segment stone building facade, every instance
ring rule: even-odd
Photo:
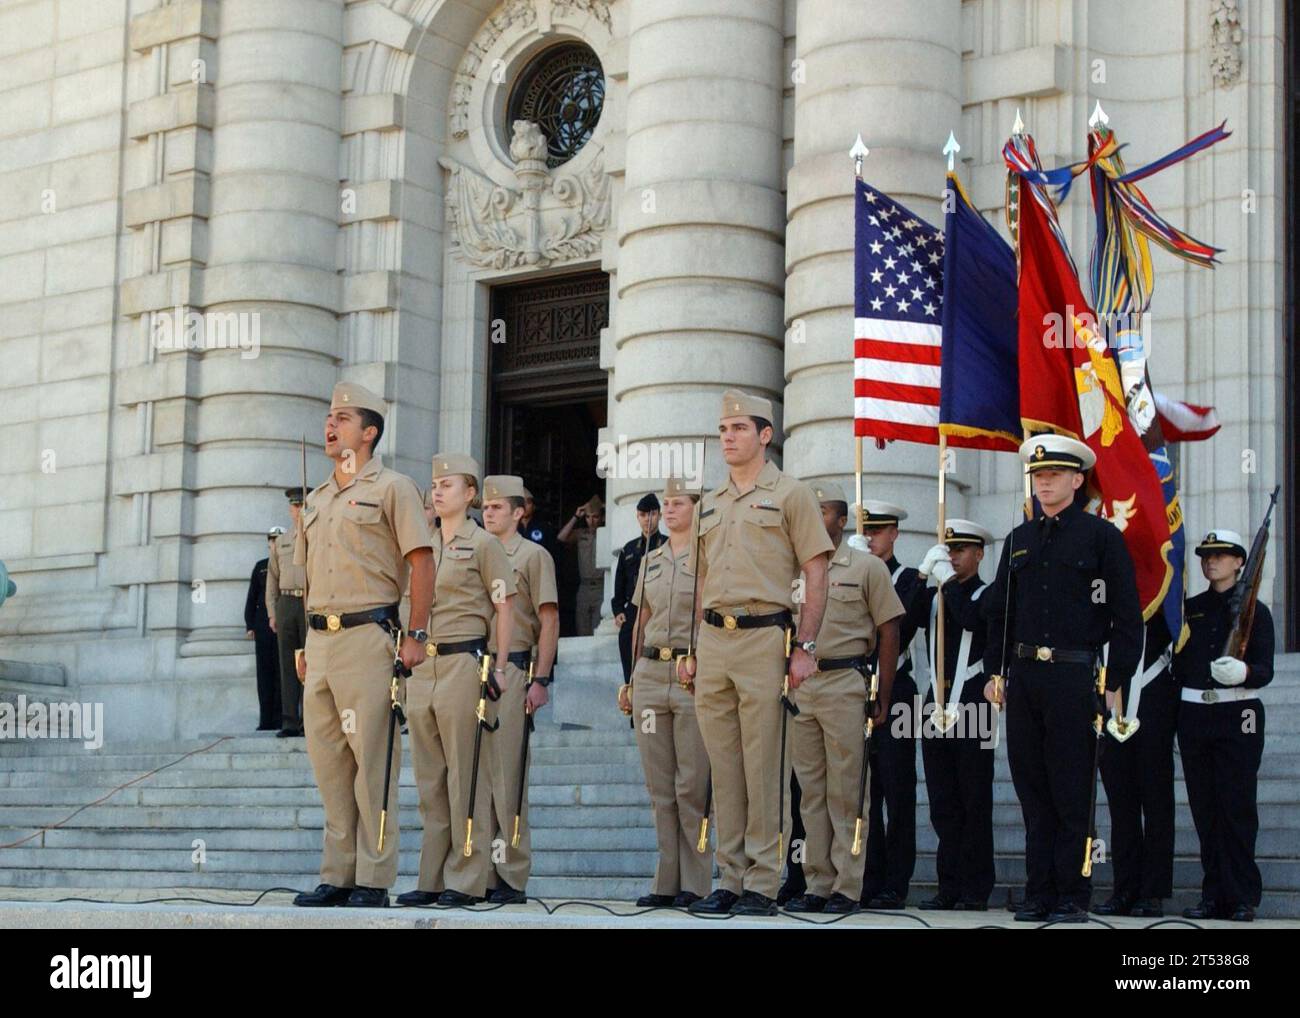
[[[1100,99],[1136,166],[1226,118],[1233,137],[1146,186],[1172,222],[1225,250],[1216,272],[1195,271],[1158,252],[1152,377],[1161,392],[1217,408],[1224,428],[1214,440],[1179,452],[1188,533],[1257,522],[1267,489],[1294,471],[1296,372],[1288,353],[1290,78],[1288,5],[1271,0],[507,0],[8,0],[0,5],[0,341],[0,552],[20,590],[0,611],[0,649],[12,689],[62,682],[105,705],[110,737],[239,730],[253,725],[252,658],[240,615],[249,571],[271,523],[288,523],[280,488],[298,482],[301,435],[313,485],[329,468],[317,447],[330,389],[339,378],[361,381],[391,402],[383,459],[425,485],[434,449],[468,450],[493,468],[530,473],[557,520],[593,492],[589,449],[600,442],[690,442],[713,433],[719,391],[734,384],[775,399],[784,467],[800,477],[848,479],[852,469],[852,140],[864,136],[868,180],[937,223],[948,130],[961,141],[959,170],[978,208],[1000,221],[1004,180],[1000,149],[1019,108],[1047,166],[1081,157],[1089,111]],[[935,449],[897,444],[867,451],[867,491],[910,507],[905,553],[919,554],[935,524]],[[949,511],[1008,530],[1020,477],[1012,457],[959,452],[948,486]],[[599,541],[601,563],[636,530],[632,505],[655,481],[612,476],[597,483],[611,513]],[[1281,621],[1295,615],[1294,515],[1280,515],[1266,593]],[[613,659],[609,633],[563,646],[564,674],[596,673]],[[1080,187],[1061,214],[1081,264],[1091,212]],[[576,89],[582,101],[559,102],[556,87]],[[714,442],[708,479],[722,473]]]

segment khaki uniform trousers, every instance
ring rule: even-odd
[[[496,706],[500,727],[495,733],[484,733],[484,748],[491,774],[492,826],[492,865],[494,873],[488,880],[494,887],[504,883],[516,890],[524,890],[531,872],[531,831],[528,819],[528,796],[525,790],[520,815],[520,838],[518,847],[511,847],[520,782],[525,776],[521,767],[521,751],[525,720],[524,712],[526,672],[507,662],[507,686]]]
[[[802,792],[800,811],[806,833],[803,869],[808,892],[826,899],[838,892],[856,903],[861,897],[864,871],[862,861],[851,856],[863,755],[866,690],[863,675],[854,668],[815,673],[802,683],[793,698],[801,713],[791,721],[790,735],[794,769]],[[864,804],[864,818],[870,804]]]
[[[500,734],[484,731],[473,821],[472,855],[464,856],[465,829],[473,771],[475,734],[478,723],[475,716],[479,692],[479,659],[473,654],[459,653],[429,658],[416,669],[408,682],[407,713],[411,752],[423,828],[417,888],[422,891],[439,892],[448,889],[475,896],[485,896],[491,864],[491,777],[487,759],[490,744]],[[495,719],[495,704],[487,702],[488,724]]]
[[[784,853],[778,843],[778,809],[784,787],[785,831],[789,832],[791,758],[787,751],[785,773],[780,773],[781,693],[785,668],[784,631],[780,626],[728,630],[705,623],[700,627],[695,697],[698,722],[711,764],[717,822],[717,851],[721,887],[737,895],[747,889],[775,899],[779,888]]]
[[[342,887],[390,888],[397,878],[399,834],[398,813],[398,777],[401,761],[400,736],[394,740],[384,852],[377,851],[390,707],[393,641],[380,625],[370,623],[330,633],[310,629],[306,643],[307,675],[304,696],[304,720],[307,749],[324,806],[325,822],[320,882]]]
[[[709,778],[709,760],[699,728],[693,695],[680,687],[676,677],[676,663],[653,661],[642,657],[634,668],[632,704],[636,736],[653,811],[658,851],[658,859],[652,893],[672,896],[689,891],[703,898],[710,893],[713,865],[713,851],[697,852],[698,834],[706,803]]]
[[[583,581],[578,586],[575,598],[575,629],[577,636],[592,636],[601,623],[601,615],[603,600],[603,585],[599,582]]]

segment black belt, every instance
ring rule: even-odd
[[[486,638],[481,637],[468,640],[453,642],[438,642],[430,641],[426,643],[426,652],[431,657],[446,656],[461,653],[473,653],[477,655],[486,651],[487,647]]]
[[[398,605],[391,605],[365,611],[340,614],[310,614],[307,618],[312,629],[332,632],[370,623],[377,623],[386,628],[391,624],[399,622]]]
[[[870,659],[864,655],[851,657],[833,658],[817,658],[818,671],[826,672],[844,669],[854,669],[860,671],[870,670]]]
[[[773,626],[790,627],[794,618],[788,610],[762,615],[735,615],[720,613],[711,609],[704,609],[703,620],[713,626],[729,629],[747,629]]]
[[[647,659],[667,662],[687,655],[688,650],[679,648],[647,646],[643,648],[641,656]]]
[[[526,671],[531,661],[531,650],[522,650],[508,653],[507,658],[508,662],[513,664],[521,670]]]
[[[1089,665],[1094,663],[1097,656],[1096,652],[1083,650],[1075,650],[1036,646],[1020,643],[1016,643],[1015,648],[1015,653],[1018,658],[1035,660],[1046,663],[1076,663]]]
[[[304,593],[303,588],[298,588],[296,589],[287,589],[279,591],[279,596],[283,598],[288,598],[301,599]]]

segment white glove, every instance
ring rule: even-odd
[[[1211,662],[1210,669],[1212,677],[1218,683],[1231,686],[1241,685],[1246,679],[1248,671],[1247,665],[1242,661],[1232,657],[1224,656],[1218,658]]]
[[[918,568],[919,574],[923,577],[929,577],[936,562],[943,561],[947,562],[949,558],[949,550],[945,544],[937,544],[928,549]]]
[[[947,582],[953,578],[955,571],[949,560],[945,559],[934,563],[929,578],[930,583],[940,588]]]
[[[847,542],[850,547],[866,553],[870,553],[870,548],[868,540],[865,535],[855,533],[849,537]]]

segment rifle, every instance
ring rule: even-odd
[[[1271,493],[1270,502],[1262,523],[1255,535],[1241,575],[1229,595],[1228,603],[1233,625],[1223,650],[1223,656],[1243,659],[1251,633],[1270,531],[1271,518],[1280,489],[1278,484]]]

